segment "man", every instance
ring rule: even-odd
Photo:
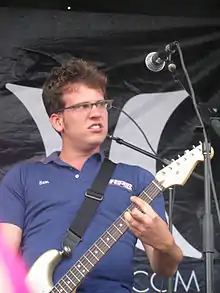
[[[5,236],[15,250],[20,250],[26,263],[30,267],[42,253],[50,249],[60,249],[63,238],[84,199],[86,190],[90,187],[100,167],[104,157],[100,147],[107,134],[108,128],[108,111],[113,101],[105,99],[107,79],[104,74],[91,65],[84,61],[75,59],[66,64],[54,69],[48,77],[43,88],[43,101],[52,126],[62,136],[62,147],[61,152],[54,153],[41,162],[18,165],[7,174],[2,182],[0,192],[0,216]],[[170,233],[165,220],[164,200],[162,195],[153,201],[152,207],[136,196],[130,196],[140,194],[153,179],[152,174],[140,167],[119,163],[106,190],[105,196],[89,226],[71,258],[64,258],[55,271],[54,276],[54,282],[58,281],[66,272],[101,235],[128,206],[133,201],[141,210],[135,209],[125,215],[125,221],[130,229],[115,245],[90,273],[78,288],[76,292],[109,292],[119,293],[132,292],[132,262],[135,244],[138,237],[142,242],[153,270],[160,275],[169,276],[173,275],[182,259],[182,253]],[[125,183],[120,187],[119,181]]]

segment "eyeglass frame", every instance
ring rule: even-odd
[[[54,112],[55,113],[63,112],[64,110],[73,109],[73,110],[75,109],[79,109],[80,106],[86,105],[90,105],[89,109],[91,112],[92,107],[95,106],[97,107],[98,103],[105,102],[106,104],[104,105],[107,105],[103,107],[103,109],[110,110],[112,107],[112,103],[115,101],[112,99],[106,99],[102,100],[98,100],[94,102],[87,102],[77,103],[73,105],[66,107],[60,109]]]

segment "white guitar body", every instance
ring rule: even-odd
[[[27,279],[26,280],[29,287],[31,291],[31,293],[48,293],[52,290],[54,285],[52,280],[53,276],[53,273],[56,267],[60,262],[62,259],[62,253],[56,250],[49,250],[40,256],[31,268],[28,273]],[[74,289],[73,293],[76,291]]]

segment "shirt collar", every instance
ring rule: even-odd
[[[58,151],[56,151],[52,153],[48,156],[42,161],[45,165],[51,163],[55,163],[61,166],[68,166],[70,165],[62,161],[59,157],[60,152]],[[90,157],[91,158],[92,156],[97,157],[97,159],[101,161],[102,163],[105,157],[105,155],[103,151],[101,149],[101,151],[94,154]]]

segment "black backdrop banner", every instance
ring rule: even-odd
[[[216,18],[198,18],[134,15],[69,12],[52,10],[16,9],[0,8],[0,110],[0,180],[14,164],[26,160],[39,160],[60,143],[51,142],[51,133],[40,127],[41,106],[41,87],[46,76],[52,67],[73,56],[86,59],[95,64],[107,74],[109,79],[108,92],[109,97],[114,98],[114,105],[120,108],[126,107],[136,97],[145,97],[148,104],[147,110],[137,113],[137,119],[147,119],[145,115],[156,108],[160,114],[154,117],[155,121],[145,120],[145,124],[154,128],[166,109],[160,105],[167,100],[173,108],[154,146],[158,154],[167,158],[173,158],[202,139],[192,102],[189,96],[166,69],[158,73],[150,72],[145,65],[145,58],[148,53],[162,48],[167,44],[175,40],[179,41],[183,52],[184,58],[209,135],[215,154],[212,164],[217,195],[220,189],[220,179],[219,148],[220,140],[219,133],[209,125],[209,116],[218,114],[220,110],[219,87],[220,65],[220,20]],[[184,250],[184,259],[173,279],[173,292],[205,292],[204,261],[202,257],[202,219],[204,212],[203,167],[201,163],[196,169],[197,176],[191,176],[185,186],[175,189],[175,200],[173,210],[173,222],[175,226],[175,235]],[[141,248],[137,245],[134,261],[134,292],[167,292],[167,279],[162,280],[152,272]],[[213,200],[212,206],[215,228],[215,287],[217,292],[220,285],[220,278],[217,273],[220,269],[219,256],[219,226]],[[119,120],[120,112],[110,112],[109,123],[109,133],[114,135]],[[174,54],[173,59],[177,67],[177,75],[187,89],[178,54]],[[102,146],[107,155],[111,152],[112,143],[106,140]],[[162,168],[157,162],[156,171]],[[168,195],[165,191],[166,205]]]

